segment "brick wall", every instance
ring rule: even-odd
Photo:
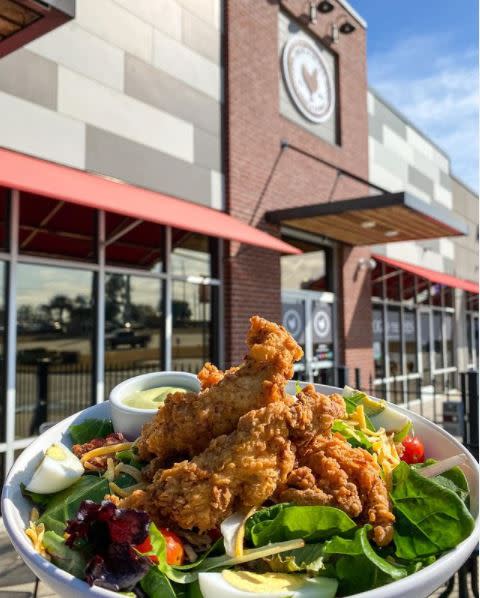
[[[365,178],[368,174],[368,126],[366,100],[366,69],[365,32],[358,22],[355,34],[341,36],[338,44],[330,47],[338,56],[339,71],[338,76],[341,146],[330,145],[279,114],[278,18],[279,4],[271,0],[226,0],[226,111],[227,207],[232,215],[270,232],[279,233],[264,221],[265,212],[269,210],[318,203],[328,200],[336,176],[333,170],[288,148],[282,151],[280,144],[282,139]],[[281,313],[279,254],[232,244],[227,247],[225,300],[227,333],[226,356],[227,364],[237,361],[245,352],[244,341],[249,315],[257,313],[279,320]],[[369,273],[357,272],[358,258],[369,253],[365,250],[340,248],[339,273],[340,287],[338,295],[340,321],[339,338],[346,337],[339,358],[349,367],[362,367],[364,376],[368,376],[372,363],[371,314]],[[330,33],[329,23],[344,14],[354,21],[339,4],[330,15],[320,16],[317,25],[309,25],[305,12],[305,2],[298,0],[284,0],[282,8],[326,44]],[[366,189],[352,180],[341,178],[331,200],[366,194]]]

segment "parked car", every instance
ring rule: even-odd
[[[132,348],[139,347],[143,348],[147,346],[151,338],[151,336],[147,334],[140,334],[131,329],[116,329],[111,333],[107,334],[105,340],[107,349],[113,350],[121,346],[132,347]]]

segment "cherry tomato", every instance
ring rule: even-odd
[[[178,536],[167,528],[160,528],[159,532],[160,531],[164,537],[166,542],[167,550],[167,564],[172,565],[181,565],[184,559],[184,550],[182,542]]]
[[[404,461],[409,464],[421,463],[425,461],[425,456],[424,445],[418,437],[407,436],[402,442],[404,448],[404,452],[401,458]]]
[[[150,538],[148,535],[147,538],[140,544],[135,546],[136,549],[141,553],[147,553],[153,551],[153,549]],[[153,555],[148,555],[150,560],[154,563],[158,565],[158,560],[157,556]]]

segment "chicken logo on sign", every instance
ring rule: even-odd
[[[324,122],[331,116],[334,106],[334,90],[331,76],[320,52],[313,42],[303,38],[293,37],[285,44],[282,63],[285,82],[292,100],[299,111],[309,120],[316,123]]]

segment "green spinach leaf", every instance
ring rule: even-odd
[[[142,589],[147,595],[150,598],[176,598],[177,594],[174,590],[168,578],[156,567],[151,567],[147,574],[140,580],[140,585]]]
[[[396,548],[396,557],[408,560],[412,560],[438,554],[455,547],[470,534],[473,529],[474,523],[473,518],[464,503],[455,492],[433,479],[424,478],[402,461],[395,469],[393,473],[393,488],[391,496],[397,521],[395,525],[394,540]]]
[[[48,531],[44,533],[43,544],[50,555],[53,563],[57,566],[80,579],[84,579],[87,560],[86,556],[80,550],[74,550],[65,545],[65,539],[53,531]]]
[[[103,438],[114,432],[111,420],[107,419],[102,420],[98,419],[88,419],[80,423],[70,426],[69,431],[73,444],[83,444],[90,441],[95,438]]]
[[[27,490],[25,484],[21,482],[20,486],[22,495],[28,498],[35,504],[39,506],[44,508],[47,506],[53,495],[54,494],[41,494],[33,492]]]
[[[66,521],[74,517],[77,512],[81,502],[88,499],[98,502],[102,501],[105,495],[109,493],[109,488],[108,483],[105,478],[99,477],[92,475],[88,475],[81,478],[70,487],[58,493],[52,495],[47,508],[38,521],[45,524],[46,529],[55,531],[58,535],[63,535],[65,528]]]
[[[449,489],[454,491],[464,502],[469,498],[469,488],[467,480],[462,470],[458,467],[455,467],[433,478],[436,482]],[[438,461],[434,459],[428,459],[423,463],[412,466],[415,469],[420,469],[426,466],[431,465]]]
[[[282,503],[258,511],[247,520],[245,528],[245,538],[252,542],[254,546],[262,546],[271,542],[278,542],[300,538],[311,543],[353,530],[356,526],[352,519],[342,511],[333,507],[317,506],[297,506],[286,503]]]
[[[325,543],[324,556],[326,560],[337,557],[335,567],[336,574],[340,583],[340,589],[342,593],[350,593],[369,590],[381,585],[403,578],[408,574],[407,569],[400,565],[389,562],[378,554],[371,545],[367,535],[372,529],[370,525],[365,525],[356,531],[355,535],[352,539],[335,537]]]

